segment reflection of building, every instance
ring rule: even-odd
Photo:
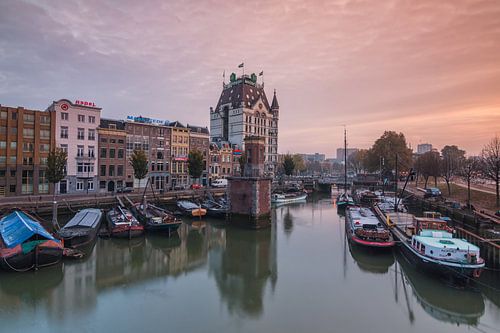
[[[99,157],[98,162],[99,184],[99,192],[112,192],[119,188],[123,187],[125,182],[125,171],[128,164],[125,152],[126,150],[126,138],[125,125],[123,121],[105,119],[101,118],[100,126],[98,130],[99,137],[98,150]]]
[[[220,297],[226,304],[230,313],[252,316],[262,315],[264,294],[268,281],[274,290],[277,280],[277,254],[276,231],[276,222],[271,227],[257,232],[253,232],[238,228],[226,228],[226,245],[223,251],[211,251],[209,271],[214,275],[220,293]]]
[[[55,114],[46,112],[25,109],[21,107],[15,108],[0,106],[0,196],[13,196],[27,194],[48,194],[50,186],[47,179],[46,170],[48,152],[55,147],[54,127],[55,123]]]
[[[89,102],[77,101],[73,103],[66,99],[62,99],[52,103],[47,110],[51,112],[55,113],[55,135],[56,145],[67,152],[67,177],[59,183],[59,193],[70,193],[93,192],[97,190],[97,155],[96,151],[98,146],[97,128],[99,128],[101,108],[96,107],[93,103]]]
[[[263,84],[258,84],[256,74],[242,76],[236,79],[236,74],[233,73],[229,83],[223,85],[223,89],[216,107],[210,109],[210,134],[213,141],[225,141],[244,149],[244,138],[248,136],[259,136],[265,138],[265,162],[266,172],[274,173],[277,164],[279,106],[275,91],[271,105],[270,105],[265,93]]]

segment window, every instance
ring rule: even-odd
[[[34,124],[34,118],[35,120],[34,114],[24,114],[23,117],[24,123],[30,124]]]
[[[6,171],[4,170],[0,170],[0,177],[5,177]]]
[[[16,185],[10,185],[10,191],[11,193],[15,193],[16,191]]]
[[[109,158],[115,158],[115,150],[114,148],[110,148],[109,151]]]
[[[107,154],[107,152],[106,148],[101,148],[100,151],[100,158],[106,158]]]
[[[117,176],[123,176],[123,165],[118,165],[117,168]]]
[[[107,143],[107,138],[103,137],[101,137],[100,141],[103,143]]]
[[[78,173],[82,173],[83,171],[83,163],[77,163],[77,171]]]
[[[40,144],[40,152],[48,152],[49,150],[49,146],[50,148],[49,144]]]
[[[28,166],[34,165],[33,164],[33,157],[23,157],[23,165]]]
[[[162,137],[164,136],[164,131],[166,131],[162,128],[160,128],[159,131],[159,136]]]
[[[157,152],[157,159],[163,159],[163,152],[159,152],[161,151]]]
[[[78,140],[84,140],[85,135],[85,131],[84,128],[78,128],[77,137]]]
[[[44,139],[50,139],[50,130],[40,130],[40,137]]]
[[[115,142],[116,144],[116,139],[110,138],[109,142],[114,144]]]
[[[118,149],[117,153],[117,157],[119,158],[123,158],[124,156],[124,150],[122,149]]]
[[[61,136],[59,137],[67,139],[68,137],[68,127],[66,127],[62,126],[61,129]]]
[[[0,165],[5,165],[6,163],[6,156],[0,156]]]
[[[62,112],[61,115],[61,120],[63,120],[67,121],[69,118],[69,114],[65,112]]]
[[[108,127],[110,129],[116,129],[116,124],[109,124]]]
[[[0,141],[0,149],[6,149],[7,143],[6,141]]]
[[[88,181],[87,186],[88,186],[88,190],[94,190],[94,182],[92,181]]]
[[[31,170],[23,170],[22,173],[22,193],[25,194],[32,194],[33,192],[33,171]]]
[[[91,158],[95,157],[94,148],[94,146],[89,146],[88,149],[88,157],[93,157]]]
[[[78,145],[77,148],[77,157],[83,157],[84,153],[84,146],[82,145]]]
[[[120,144],[124,144],[124,140],[122,139],[118,139],[118,143]]]
[[[114,165],[110,165],[109,168],[109,176],[115,176],[115,167]]]
[[[41,194],[45,194],[49,192],[49,185],[48,180],[46,176],[46,172],[45,170],[41,170],[39,171],[38,188],[38,192]]]
[[[76,184],[76,190],[78,191],[82,191],[83,189],[83,181],[77,181]]]
[[[23,144],[23,152],[33,152],[34,148],[34,144],[30,142],[26,142],[24,143]]]
[[[105,175],[106,177],[106,165],[101,165],[100,168],[100,176],[104,177]]]
[[[105,189],[106,187],[106,181],[100,181],[99,184],[99,188],[101,189]]]
[[[46,115],[44,115],[40,117],[40,120],[41,124],[50,125],[50,116]]]
[[[95,116],[88,116],[88,122],[91,123],[95,123]]]
[[[10,164],[15,165],[17,162],[17,157],[15,156],[10,156]]]
[[[17,120],[17,112],[12,112],[11,116],[12,120]]]
[[[95,130],[93,129],[89,129],[88,132],[88,140],[95,140]]]
[[[7,132],[7,127],[5,126],[0,126],[0,134],[6,134]]]
[[[0,114],[0,119],[7,119],[8,115],[7,111],[1,111]]]
[[[46,157],[40,157],[40,165],[47,165],[48,162],[48,158]]]
[[[34,138],[34,129],[26,128],[24,128],[23,131],[23,137],[28,138]]]
[[[15,141],[11,141],[10,144],[10,148],[15,150],[16,148],[17,150],[17,142]]]
[[[85,122],[85,116],[80,114],[78,116],[78,122]]]
[[[61,144],[60,147],[60,149],[66,153],[67,155],[68,151],[68,145],[66,144]]]
[[[11,170],[10,173],[11,178],[12,177],[16,177],[16,170]]]

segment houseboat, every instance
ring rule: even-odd
[[[57,239],[46,230],[42,226],[35,218],[21,211],[15,211],[3,217],[0,221],[0,267],[5,270],[18,272],[22,271],[26,271],[56,264],[60,262],[62,258],[64,249],[63,242]]]
[[[103,214],[101,210],[92,208],[88,209],[84,209],[75,214],[75,216],[59,230],[58,234],[60,238],[64,240],[65,247],[72,248],[80,248],[92,243],[96,240],[101,224]]]
[[[392,234],[388,229],[369,208],[359,207],[357,206],[347,207],[346,214],[346,230],[347,236],[351,243],[363,246],[377,248],[389,248],[393,247],[395,243]]]
[[[183,214],[184,215],[191,217],[200,217],[200,218],[206,215],[207,214],[207,210],[196,204],[190,201],[186,200],[181,200],[177,202],[177,206]]]
[[[182,223],[182,221],[174,216],[174,214],[165,209],[156,206],[151,204],[146,203],[144,208],[143,204],[136,204],[132,206],[132,210],[139,221],[143,224],[146,231],[155,232],[162,232],[170,234],[176,231]]]
[[[303,192],[291,192],[289,193],[273,193],[271,197],[271,203],[280,204],[284,204],[302,201],[305,201],[307,197],[307,193]]]
[[[484,259],[480,257],[480,248],[462,239],[453,238],[453,229],[449,227],[446,221],[440,218],[426,217],[415,217],[414,215],[406,213],[385,213],[386,222],[396,239],[400,241],[404,252],[413,263],[427,270],[438,274],[462,279],[475,278],[479,277],[485,264]]]
[[[107,220],[108,227],[111,237],[122,238],[132,238],[142,236],[144,233],[144,228],[128,209],[117,205],[108,212],[106,216]]]

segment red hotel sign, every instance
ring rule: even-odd
[[[93,107],[97,107],[96,106],[94,102],[90,102],[86,101],[76,100],[75,103],[77,105]]]

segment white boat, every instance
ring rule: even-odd
[[[403,250],[414,264],[424,269],[444,275],[449,275],[461,278],[478,278],[485,264],[484,259],[480,257],[480,248],[463,239],[453,238],[453,229],[447,225],[447,221],[440,218],[424,217],[415,217],[414,215],[406,213],[383,213],[378,209],[379,215],[384,216],[387,223],[395,238],[399,240],[402,245]]]
[[[307,193],[292,193],[282,194],[276,193],[271,195],[271,202],[279,204],[296,202],[301,201],[305,201],[307,197]]]

